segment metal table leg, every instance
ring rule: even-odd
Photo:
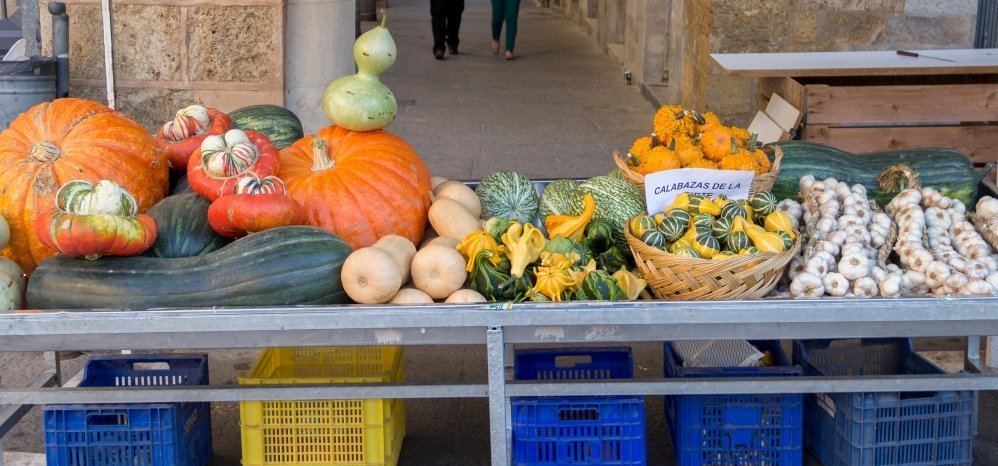
[[[503,342],[503,331],[501,327],[490,327],[487,331],[488,379],[489,390],[490,431],[492,466],[504,466],[509,464],[509,445],[507,440],[509,433],[507,428],[508,418],[507,404],[508,400],[505,394],[505,350]]]

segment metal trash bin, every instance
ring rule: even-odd
[[[4,129],[21,113],[40,103],[55,100],[57,93],[55,64],[57,59],[49,57],[35,57],[25,61],[0,61],[0,130]]]

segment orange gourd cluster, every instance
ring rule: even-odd
[[[666,105],[657,110],[653,123],[654,133],[650,136],[641,137],[634,141],[627,158],[632,170],[637,173],[646,174],[677,168],[699,168],[733,170],[752,170],[758,175],[768,173],[772,166],[767,155],[758,146],[753,135],[743,128],[723,125],[713,113],[708,112],[702,115],[695,111],[678,105]]]

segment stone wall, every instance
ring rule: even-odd
[[[156,0],[154,4],[146,0],[114,0],[112,10],[117,107],[152,130],[169,119],[176,110],[192,103],[200,103],[226,111],[256,103],[283,104],[283,29],[284,7],[282,0],[217,0],[209,4],[199,0]],[[100,2],[91,0],[74,0],[66,6],[70,19],[70,57],[71,95],[106,102],[106,94]]]
[[[628,0],[622,57],[615,51],[612,42],[596,41],[619,59],[624,67],[632,70],[634,78],[660,100],[680,103],[714,111],[732,123],[747,124],[756,111],[756,80],[725,77],[709,57],[711,53],[834,51],[954,48],[971,48],[973,42],[978,0]],[[615,0],[604,0],[596,15],[596,30],[614,31],[615,26],[605,26],[599,23],[618,23],[617,13],[605,5]],[[561,0],[561,6],[568,16],[577,17],[585,0]]]

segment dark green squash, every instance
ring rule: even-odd
[[[151,257],[170,258],[191,257],[215,251],[228,244],[231,240],[216,233],[210,226],[207,219],[207,212],[211,203],[194,192],[168,196],[156,204],[147,212],[156,222],[158,229],[158,236],[153,246],[142,255]]]
[[[298,117],[288,109],[275,105],[264,104],[245,107],[233,111],[228,114],[233,122],[235,128],[256,131],[267,137],[279,150],[289,146],[304,136],[302,125]]]
[[[819,181],[830,177],[852,184],[861,184],[865,186],[869,196],[882,205],[889,203],[896,193],[886,193],[881,190],[877,181],[878,176],[888,168],[900,164],[906,165],[919,175],[922,187],[932,187],[947,196],[962,201],[970,208],[976,200],[978,184],[993,167],[990,163],[982,170],[976,172],[971,160],[965,155],[952,149],[932,148],[917,148],[861,154],[853,154],[825,145],[801,141],[786,141],[775,143],[782,149],[783,155],[775,185],[771,191],[777,199],[796,198],[799,191],[799,179],[806,175],[811,175]]]
[[[338,237],[320,228],[305,226],[287,226],[251,234],[213,252],[194,257],[169,259],[146,257],[106,257],[96,261],[80,260],[59,255],[43,260],[31,277],[27,290],[28,306],[35,309],[128,309],[139,310],[167,307],[258,306],[312,304],[339,304],[349,301],[342,287],[340,274],[343,262],[352,250]]]

